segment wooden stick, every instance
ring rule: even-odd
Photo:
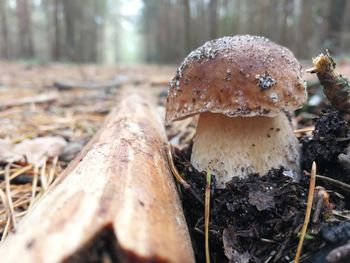
[[[165,150],[163,146],[166,140],[164,126],[157,114],[156,106],[147,95],[133,89],[125,89],[118,97],[119,104],[110,114],[104,125],[81,153],[67,168],[21,221],[15,234],[10,235],[0,246],[1,262],[18,262],[19,254],[21,263],[32,262],[68,262],[75,261],[84,262],[94,256],[107,255],[112,262],[194,262],[192,246],[173,178],[167,163]]]
[[[4,108],[17,106],[34,103],[45,103],[57,100],[59,96],[57,92],[49,92],[51,93],[42,94],[34,96],[19,98],[13,99],[6,101],[0,103],[0,108]]]
[[[119,79],[115,80],[107,81],[99,83],[83,81],[65,80],[55,82],[54,85],[56,87],[60,90],[81,89],[88,89],[86,90],[93,89],[109,89],[118,87],[122,85],[123,84],[125,84],[126,80],[120,80]]]
[[[5,177],[6,191],[7,203],[9,208],[11,221],[11,225],[13,230],[16,230],[17,224],[16,222],[14,210],[12,198],[10,187],[10,178],[9,180],[10,174],[10,164],[8,164],[5,168]]]

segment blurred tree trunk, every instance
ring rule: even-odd
[[[217,0],[210,0],[209,5],[209,18],[210,38],[213,39],[217,37],[218,35],[218,26],[217,9]]]
[[[256,12],[254,16],[256,17],[255,26],[257,29],[257,35],[263,35],[267,37],[269,37],[270,33],[272,30],[271,29],[267,29],[267,21],[269,13],[269,0],[261,0],[256,3],[257,7]]]
[[[232,22],[233,22],[232,27],[230,31],[230,33],[235,35],[236,34],[240,34],[241,32],[241,28],[242,8],[241,10],[242,5],[241,0],[238,0],[234,1],[233,13],[233,17]]]
[[[320,37],[321,41],[319,41],[327,47],[328,43],[330,40],[332,36],[331,25],[330,25],[332,6],[332,0],[325,0],[319,2],[321,11],[322,21],[322,32]]]
[[[107,8],[106,4],[107,4],[105,0],[101,1],[101,0],[97,1],[96,0],[95,6],[96,4],[96,15],[95,19],[96,31],[96,37],[98,40],[95,47],[96,49],[96,62],[101,62],[103,61],[104,53],[104,44],[105,40],[104,35],[106,20],[106,8]],[[117,25],[114,26],[117,28]]]
[[[17,24],[18,22],[18,37],[20,50],[20,54],[21,58],[30,58],[34,57],[34,48],[32,30],[31,11],[31,7],[29,4],[28,0],[16,0]]]
[[[281,27],[282,21],[282,17],[281,12],[282,14],[282,9],[283,1],[279,0],[268,0],[266,4],[266,9],[267,7],[266,14],[266,20],[265,29],[264,27],[265,32],[268,32],[267,36],[272,40],[276,41],[280,43],[279,34],[279,27]]]
[[[195,47],[202,45],[204,41],[208,40],[209,37],[210,39],[210,25],[209,27],[210,20],[208,16],[207,8],[206,7],[205,0],[198,0],[197,3],[197,17],[195,33],[196,33],[196,38],[194,44]]]
[[[293,9],[293,1],[287,0],[283,0],[282,7],[282,20],[281,22],[279,38],[282,45],[286,45],[289,43],[290,39],[291,32],[290,28],[288,24],[288,19],[290,19],[292,15]]]
[[[70,61],[86,63],[97,61],[97,43],[99,40],[97,36],[96,15],[98,0],[62,0],[65,23],[65,37],[66,55]]]
[[[65,26],[65,56],[66,56],[68,60],[76,62],[78,61],[78,58],[76,53],[75,28],[76,27],[75,22],[75,18],[77,14],[76,9],[75,0],[62,0],[63,6],[63,10]]]
[[[52,51],[52,56],[55,61],[57,61],[61,59],[61,31],[60,27],[59,18],[62,6],[62,4],[61,0],[53,0],[53,18],[54,24],[53,22],[54,37]]]
[[[350,50],[350,1],[346,1],[346,5],[344,9],[344,13],[342,21],[341,34],[340,39],[341,37],[341,42],[340,46],[341,52],[349,52]]]
[[[5,0],[0,0],[0,24],[1,36],[0,41],[1,53],[1,57],[8,59],[9,57],[9,52],[8,48],[9,48],[8,34],[8,30],[6,5]]]
[[[192,29],[191,22],[191,13],[189,0],[183,0],[184,12],[184,25],[185,35],[184,33],[185,41],[185,53],[188,53],[191,49],[191,42],[192,44],[191,33]]]
[[[258,34],[258,26],[257,28],[258,21],[257,23],[258,18],[258,14],[257,9],[258,11],[258,6],[256,2],[248,1],[243,1],[244,16],[243,17],[242,21],[243,26],[242,30],[244,33],[253,34]]]
[[[297,25],[295,28],[295,37],[294,50],[299,57],[303,58],[308,58],[312,56],[309,52],[311,48],[311,41],[310,37],[312,36],[313,30],[312,15],[312,11],[313,1],[311,0],[304,0],[306,1],[302,1],[302,5],[299,6],[299,13],[297,19]]]
[[[153,62],[153,42],[155,30],[153,30],[153,20],[156,15],[157,14],[153,14],[157,11],[156,10],[154,6],[155,4],[153,0],[144,1],[146,0],[142,1],[144,6],[142,10],[142,22],[144,34],[143,33],[144,47],[144,57],[146,62],[149,63]]]
[[[81,15],[81,19],[78,21],[79,40],[78,47],[79,61],[84,63],[88,62],[92,62],[96,61],[96,52],[95,48],[94,43],[97,39],[96,38],[96,30],[93,11],[95,8],[95,0],[84,0],[87,2],[83,5],[79,5]]]

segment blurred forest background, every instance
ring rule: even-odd
[[[334,55],[346,55],[350,53],[350,1],[342,0],[175,0],[0,0],[0,59],[21,60],[43,63],[54,61],[81,63],[117,63],[136,62],[159,63],[178,63],[191,50],[202,44],[207,40],[226,35],[245,34],[262,35],[290,48],[301,59],[309,59],[327,47]]]

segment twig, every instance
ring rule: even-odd
[[[41,94],[34,96],[19,98],[14,99],[3,102],[0,104],[0,108],[5,108],[9,107],[18,106],[26,104],[37,103],[45,103],[57,100],[59,96],[57,92],[49,92],[51,93]]]
[[[8,203],[6,196],[6,195],[2,189],[1,187],[0,189],[0,197],[4,207],[4,211],[3,209],[0,213],[1,216],[4,212],[7,216],[8,218],[10,215],[10,213]]]
[[[312,222],[315,223],[317,222],[320,216],[322,208],[328,209],[327,208],[330,206],[329,201],[329,195],[325,189],[326,188],[320,187],[322,186],[317,186],[316,188],[315,186],[316,194],[316,202],[313,215]]]
[[[12,225],[12,229],[15,230],[16,230],[16,222],[14,210],[12,200],[10,185],[10,165],[12,164],[8,164],[5,168],[5,179],[6,189],[6,193],[10,215]]]
[[[277,252],[274,257],[273,263],[278,262],[280,262],[282,255],[283,252],[289,242],[292,235],[293,231],[290,231],[286,234],[285,239],[279,247],[279,248]]]
[[[314,131],[315,127],[313,126],[308,126],[310,127],[305,127],[300,129],[296,129],[292,132],[295,134],[305,133]]]
[[[55,156],[52,162],[52,163],[49,173],[47,182],[49,186],[50,184],[51,186],[52,181],[53,182],[57,166],[58,158],[58,156]]]
[[[310,176],[309,192],[308,195],[306,211],[303,226],[301,230],[300,239],[298,245],[296,254],[294,262],[299,263],[300,256],[302,251],[303,243],[307,229],[311,214],[313,199],[315,187],[316,173],[316,163],[314,162],[313,161]]]
[[[60,90],[82,89],[88,89],[86,90],[97,89],[110,89],[118,87],[126,83],[126,80],[121,80],[117,79],[117,80],[106,81],[104,82],[98,83],[86,81],[81,81],[65,80],[55,82],[54,85],[56,87]]]
[[[312,73],[316,73],[321,83],[324,88],[324,92],[333,107],[341,111],[349,113],[350,111],[350,85],[349,81],[335,70],[337,64],[326,49],[326,54],[321,54],[315,58],[313,60],[314,67],[306,71]]]
[[[7,218],[6,224],[4,229],[3,232],[1,239],[0,243],[1,242],[4,241],[9,231],[9,230],[11,223],[11,218],[9,218],[11,217]]]
[[[37,185],[38,181],[39,173],[39,169],[37,164],[35,164],[34,171],[32,186],[31,196],[30,203],[28,209],[29,211],[33,205],[34,201],[35,201]]]
[[[44,193],[47,189],[48,185],[46,175],[46,171],[47,157],[45,157],[43,165],[41,168],[40,173],[40,179],[41,185],[43,189]]]
[[[206,263],[210,263],[210,258],[209,239],[209,230],[210,210],[210,203],[211,183],[211,172],[209,169],[207,172],[206,181],[205,200],[205,249],[206,259]]]
[[[10,177],[10,180],[12,180],[16,178],[18,176],[32,169],[33,165],[31,164],[30,164],[26,166],[20,169],[19,169],[13,173]]]
[[[317,175],[316,173],[316,179],[319,179],[325,182],[330,183],[334,185],[338,185],[337,186],[347,190],[350,191],[350,185],[345,183],[329,177],[321,175]],[[310,173],[306,172],[304,172],[308,175],[310,175]]]
[[[168,162],[170,166],[170,168],[173,174],[176,179],[185,189],[189,189],[191,187],[181,176],[178,172],[174,164],[172,155],[171,150],[171,144],[167,144],[165,145],[167,156]]]
[[[8,205],[8,201],[6,197],[6,195],[2,189],[0,187],[0,197],[4,206],[6,215],[6,225],[9,224],[10,224],[11,216],[10,210]],[[2,234],[1,241],[5,238],[6,234],[5,230],[6,231],[8,230],[4,229]],[[7,227],[8,229],[8,226]]]

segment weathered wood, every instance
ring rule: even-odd
[[[59,94],[56,92],[49,92],[51,93],[38,94],[40,95],[26,97],[22,97],[5,101],[0,102],[0,109],[28,104],[34,103],[46,103],[54,101],[58,99],[59,98]]]
[[[64,80],[54,82],[54,86],[60,90],[81,89],[88,89],[86,90],[93,89],[110,89],[119,87],[124,84],[128,80],[124,79],[115,79],[117,80],[113,80],[105,82],[98,83],[82,81]]]
[[[0,246],[1,262],[94,262],[94,257],[102,258],[107,256],[114,262],[194,262],[192,247],[182,210],[167,162],[164,148],[165,134],[161,118],[157,116],[156,109],[146,95],[134,90],[124,90],[118,99],[120,103],[110,114],[104,126],[95,137],[25,217],[18,227],[17,232],[9,236]]]

